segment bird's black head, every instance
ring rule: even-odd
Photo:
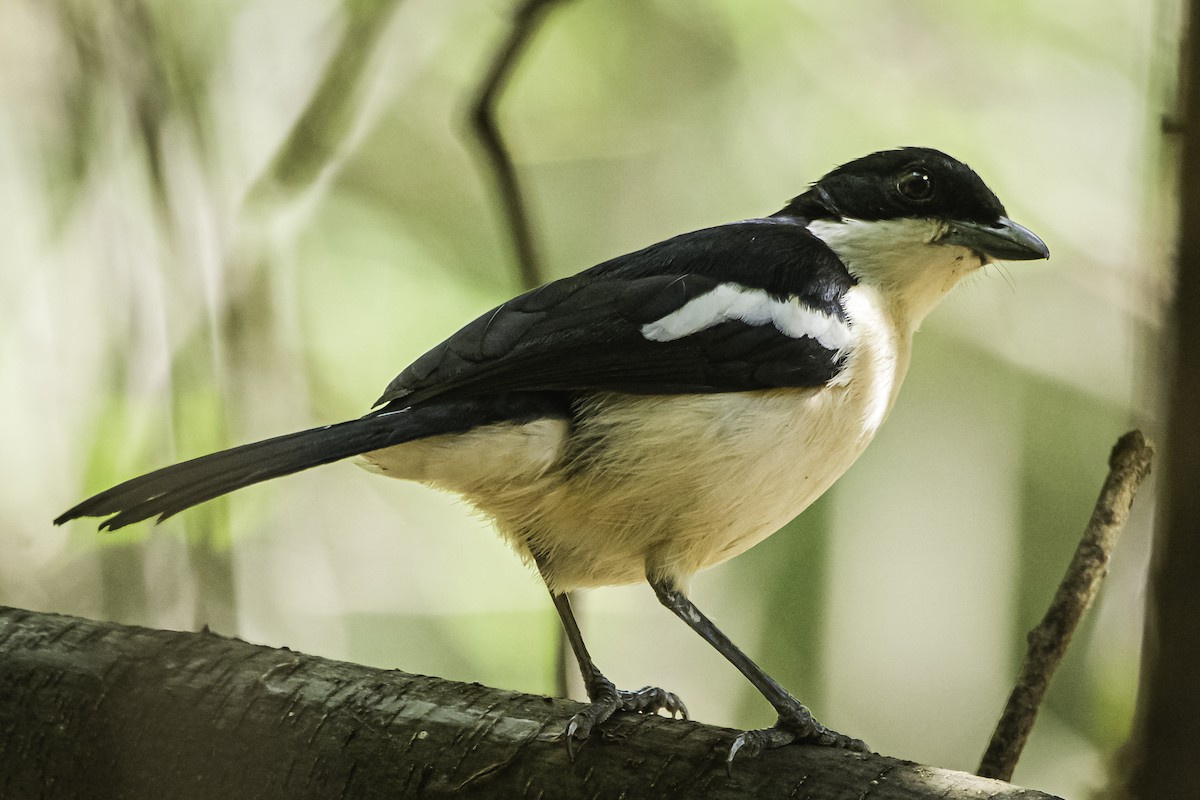
[[[933,148],[907,147],[867,155],[836,168],[823,177],[776,215],[802,218],[807,221],[852,219],[866,221],[911,219],[942,219],[951,225],[941,243],[963,245],[989,257],[1012,260],[1046,258],[1049,252],[1042,241],[1026,229],[1008,220],[1004,206],[982,179],[967,165]]]
[[[808,219],[830,219],[851,218],[865,220],[897,219],[906,217],[960,219],[983,223],[994,222],[1006,214],[1004,206],[978,175],[965,164],[939,151],[930,148],[909,147],[873,153],[836,168],[817,181],[809,191],[794,199],[787,209]]]

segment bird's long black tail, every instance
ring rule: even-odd
[[[447,403],[432,407],[386,410],[358,419],[281,436],[229,449],[156,470],[118,485],[85,500],[56,518],[55,525],[86,516],[110,516],[99,527],[113,529],[157,516],[159,522],[183,510],[245,486],[394,445],[434,435],[461,432],[480,425],[502,422],[523,422],[546,413],[548,407],[545,398],[534,395],[509,395],[488,399]]]
[[[86,516],[112,516],[99,527],[114,529],[155,516],[161,521],[182,510],[249,485],[409,440],[413,437],[402,420],[396,420],[388,415],[364,418],[276,437],[207,455],[160,469],[122,483],[83,501],[57,518],[55,524]]]

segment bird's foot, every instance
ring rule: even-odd
[[[726,769],[731,772],[735,757],[755,757],[766,750],[794,743],[806,743],[864,753],[870,752],[869,747],[861,740],[836,732],[817,721],[806,707],[793,699],[792,704],[781,710],[775,725],[769,728],[746,731],[735,738],[726,757]]]
[[[688,718],[687,708],[677,695],[659,688],[647,686],[635,691],[621,690],[605,677],[598,676],[587,689],[591,704],[573,716],[568,725],[565,733],[569,757],[574,758],[573,744],[576,740],[581,741],[587,739],[595,728],[605,722],[616,712],[658,713],[663,710],[673,717]]]

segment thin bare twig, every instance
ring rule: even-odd
[[[1052,602],[1041,622],[1027,635],[1028,650],[1017,681],[977,771],[979,776],[1009,780],[1026,742],[1051,679],[1062,659],[1081,619],[1096,597],[1117,540],[1125,524],[1138,488],[1150,471],[1154,449],[1136,429],[1122,436],[1113,448],[1109,461],[1110,469],[1088,525]]]
[[[472,110],[472,122],[486,157],[495,175],[518,259],[522,285],[527,289],[540,285],[544,280],[524,197],[520,189],[513,160],[500,132],[497,119],[499,101],[515,66],[544,19],[549,8],[563,0],[526,0],[515,10],[513,25],[506,40],[502,43],[483,80]]]

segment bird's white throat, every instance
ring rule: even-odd
[[[891,305],[890,312],[899,324],[915,331],[924,318],[964,276],[980,268],[983,263],[978,255],[961,246],[941,244],[939,240],[946,233],[947,223],[931,219],[910,218],[886,220],[866,220],[844,218],[840,220],[813,220],[806,227],[835,252],[856,279],[879,290]]]

